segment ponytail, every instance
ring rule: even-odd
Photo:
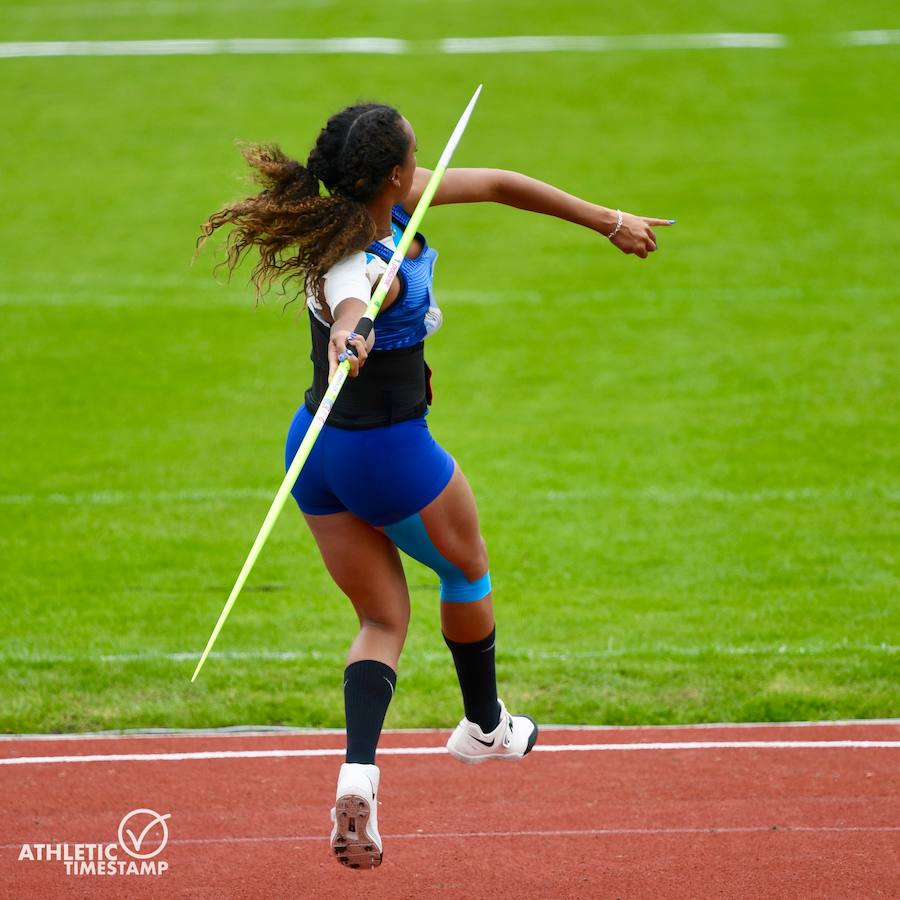
[[[409,142],[399,113],[389,106],[371,104],[347,108],[331,118],[321,132],[305,166],[286,156],[276,144],[243,144],[240,151],[251,168],[253,180],[263,188],[259,194],[223,207],[202,224],[194,258],[215,230],[224,225],[234,226],[226,240],[226,260],[222,263],[232,272],[251,247],[259,250],[259,258],[251,274],[258,302],[276,280],[303,279],[303,288],[324,304],[323,281],[325,272],[349,254],[365,249],[375,237],[376,227],[365,205],[378,193],[391,169],[405,160]]]

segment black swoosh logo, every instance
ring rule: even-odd
[[[476,737],[472,736],[472,739],[476,741],[484,746],[489,747],[493,747],[494,742],[493,740],[489,742],[481,740]]]

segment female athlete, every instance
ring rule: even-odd
[[[378,103],[347,107],[328,120],[304,166],[271,145],[245,147],[242,152],[264,190],[214,213],[203,226],[199,246],[221,225],[234,226],[227,239],[227,265],[233,270],[245,252],[255,247],[260,255],[252,276],[259,297],[276,279],[302,278],[309,310],[313,368],[312,383],[290,426],[284,458],[289,465],[341,359],[350,358],[352,380],[347,381],[292,491],[315,539],[329,573],[356,609],[360,627],[349,649],[344,676],[347,750],[338,778],[330,847],[341,863],[356,868],[375,868],[383,858],[376,803],[380,777],[374,754],[396,683],[396,673],[410,615],[410,599],[398,548],[433,569],[440,578],[441,626],[459,678],[465,715],[446,744],[451,755],[465,763],[522,759],[534,746],[538,728],[528,716],[510,714],[497,695],[495,671],[495,629],[487,551],[480,533],[475,499],[458,463],[431,437],[425,418],[430,402],[430,372],[424,360],[424,341],[442,322],[431,292],[436,253],[420,233],[411,245],[366,341],[353,332],[431,173],[416,164],[416,139],[411,125],[396,109]],[[644,218],[594,205],[534,179],[507,170],[448,169],[432,205],[493,202],[564,219],[599,232],[623,252],[644,258],[658,247],[652,227],[672,224],[671,220]]]

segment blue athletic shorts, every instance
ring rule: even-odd
[[[292,490],[292,494],[303,512],[312,515],[329,514],[348,510],[374,526],[385,526],[410,517],[434,500],[448,484],[455,468],[453,459],[432,437],[424,416],[387,426],[360,430],[350,430],[324,426]],[[290,465],[313,417],[304,404],[296,413],[289,429],[285,450],[285,467]]]

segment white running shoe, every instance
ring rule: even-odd
[[[332,822],[331,849],[340,863],[354,869],[368,869],[376,867],[382,863],[383,847],[377,824],[377,795],[381,773],[376,765],[344,763],[341,767],[338,780],[335,806],[331,811]]]
[[[500,723],[490,734],[485,734],[477,724],[463,718],[450,737],[446,746],[451,755],[462,762],[475,764],[490,759],[504,759],[509,760],[520,759],[530,752],[537,740],[538,728],[535,722],[528,716],[514,716],[509,714],[502,700],[500,700]]]

